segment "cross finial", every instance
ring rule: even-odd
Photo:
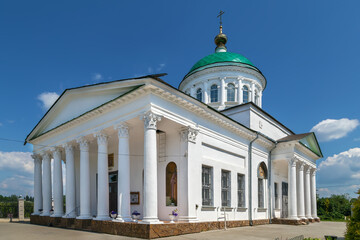
[[[222,26],[222,15],[225,13],[221,10],[220,10],[219,14],[220,15],[216,16],[220,18],[220,26]]]

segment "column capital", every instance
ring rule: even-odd
[[[152,129],[156,130],[157,128],[157,122],[160,121],[161,121],[161,116],[156,114],[151,111],[149,111],[146,113],[141,117],[144,122],[144,127],[148,129]]]
[[[114,129],[118,131],[118,137],[121,138],[128,138],[129,136],[129,127],[125,122],[121,122],[123,123],[120,123],[114,126]]]
[[[316,174],[317,169],[315,168],[311,168],[309,167],[311,172],[310,172],[312,176],[315,176]]]
[[[61,147],[55,146],[57,147],[54,147],[50,148],[50,150],[53,154],[54,155],[61,154],[62,150]]]
[[[108,144],[108,140],[109,136],[102,130],[100,131],[99,131],[95,133],[94,132],[94,137],[98,138],[97,139],[98,146],[99,145],[106,145]]]
[[[199,132],[198,128],[193,128],[189,126],[188,127],[182,128],[180,132],[182,142],[190,142],[194,143],[196,142],[196,138]]]
[[[50,160],[51,158],[51,154],[47,151],[45,151],[41,153],[40,154],[42,158],[42,160]]]
[[[70,143],[66,143],[65,145],[64,143],[62,147],[65,149],[65,153],[70,153],[71,155],[74,151],[74,145]]]
[[[299,161],[299,169],[300,171],[304,171],[305,163],[303,161]]]
[[[81,152],[82,151],[88,151],[89,147],[89,140],[87,139],[83,136],[82,136],[78,138],[77,137],[76,142],[79,144]]]
[[[42,158],[40,154],[36,153],[32,154],[31,156],[34,160],[35,163],[41,163]]]
[[[291,157],[293,158],[289,158],[288,161],[289,166],[294,167],[296,167],[296,165],[299,160],[297,157]]]

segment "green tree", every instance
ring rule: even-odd
[[[351,204],[350,199],[348,195],[332,195],[331,197],[325,198],[318,198],[317,200],[318,216],[323,220],[344,220],[345,216],[349,216],[350,214],[351,208]]]
[[[357,193],[359,195],[357,199],[352,202],[353,206],[352,208],[353,214],[350,219],[347,223],[347,228],[345,236],[345,239],[352,240],[360,240],[360,188]]]

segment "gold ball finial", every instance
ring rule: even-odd
[[[215,52],[226,52],[227,50],[226,46],[225,45],[227,41],[227,37],[222,31],[222,16],[224,13],[224,12],[220,10],[218,17],[220,18],[220,25],[219,34],[215,37],[214,41],[217,46],[215,50]]]

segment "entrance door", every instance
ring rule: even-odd
[[[282,182],[282,203],[281,218],[287,218],[288,216],[288,183],[284,182]]]
[[[109,212],[114,211],[118,212],[117,207],[117,191],[118,187],[117,183],[118,177],[118,172],[116,171],[109,173]]]

